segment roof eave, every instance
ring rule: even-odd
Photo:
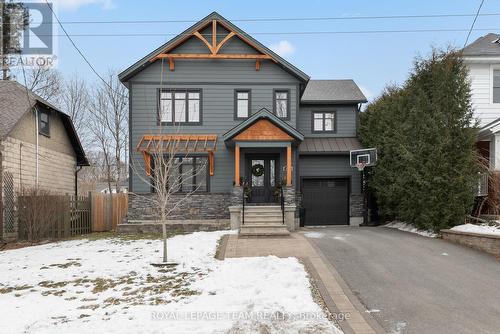
[[[268,119],[274,123],[290,135],[294,137],[295,140],[300,142],[304,140],[304,135],[287,123],[269,112],[267,109],[264,108],[244,121],[240,123],[222,135],[223,140],[227,143],[233,139],[237,135],[243,131],[248,127],[257,121],[261,119]]]

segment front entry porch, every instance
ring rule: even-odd
[[[231,227],[240,229],[240,235],[256,236],[261,235],[287,235],[296,228],[295,211],[295,190],[294,186],[296,178],[294,167],[298,144],[303,140],[303,136],[287,123],[264,108],[224,135],[224,140],[228,148],[234,148],[234,183],[235,191],[241,193],[241,205],[230,207],[231,221]]]

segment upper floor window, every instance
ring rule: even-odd
[[[250,91],[248,90],[243,91],[241,90],[236,90],[235,93],[235,115],[236,119],[240,119],[249,117],[250,112]]]
[[[274,112],[278,117],[283,118],[288,118],[289,116],[289,91],[285,90],[277,90],[275,91],[274,92]]]
[[[165,123],[177,123],[194,124],[201,123],[201,110],[200,106],[201,98],[201,92],[198,90],[176,91],[170,90],[162,90],[160,93],[159,110],[160,108],[160,122]]]
[[[313,115],[313,132],[334,132],[335,130],[334,119],[335,121],[335,113],[333,112],[314,112]]]
[[[38,123],[39,129],[39,133],[46,136],[50,136],[50,115],[48,111],[42,110],[40,111],[39,112],[39,125]]]
[[[494,70],[493,71],[493,103],[500,103],[500,69],[496,69]]]

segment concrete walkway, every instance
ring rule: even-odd
[[[252,257],[274,255],[280,257],[296,257],[302,260],[332,315],[344,316],[345,320],[337,321],[345,334],[373,334],[384,333],[383,329],[371,316],[348,287],[337,272],[316,246],[311,243],[300,233],[292,233],[289,237],[269,238],[241,238],[236,235],[229,235],[225,243],[225,257]]]

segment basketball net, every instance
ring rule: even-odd
[[[366,165],[366,163],[362,162],[360,162],[355,165],[358,170],[359,171],[363,171]]]

